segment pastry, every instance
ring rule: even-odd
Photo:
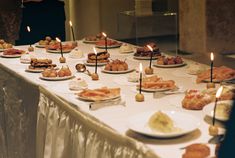
[[[3,55],[21,55],[25,53],[25,51],[17,49],[11,48],[6,50],[3,52]]]
[[[0,49],[8,49],[13,47],[13,45],[4,41],[3,39],[0,39]]]
[[[208,66],[198,63],[194,62],[196,63],[191,63],[187,68],[186,70],[188,74],[195,75],[199,74],[203,72],[208,69]]]
[[[207,158],[210,154],[210,149],[207,145],[198,143],[197,144],[193,144],[186,147],[186,150],[182,157],[183,158]]]
[[[166,114],[160,111],[159,111],[155,113],[150,117],[150,118],[148,122],[148,126],[154,131],[156,131],[164,133],[169,133],[173,132],[175,128],[174,127],[174,123],[172,119]]]
[[[122,61],[118,59],[114,60],[113,61],[106,64],[104,70],[109,71],[124,71],[128,70],[128,64],[124,61]]]
[[[117,97],[121,96],[120,95],[120,88],[109,88],[105,87],[101,88],[92,90],[90,89],[85,89],[77,95],[80,97],[84,99],[96,101],[100,100],[104,100],[111,99]]]
[[[48,68],[43,71],[42,74],[43,77],[49,77],[53,78],[58,77],[62,77],[71,76],[72,74],[69,68],[70,67],[64,67],[64,66],[58,71],[53,68]]]
[[[137,48],[136,54],[135,52],[134,56],[139,57],[150,57],[152,52],[151,52],[147,46],[143,46],[145,47]],[[150,43],[149,46],[151,46],[153,50],[153,57],[157,57],[161,56],[160,50],[159,49],[155,43]]]
[[[119,50],[120,53],[124,53],[133,52],[134,49],[132,45],[128,44],[122,44],[122,45]]]
[[[97,54],[97,62],[100,63],[105,63],[109,62],[109,60],[110,54],[106,52],[100,52],[98,53]],[[87,63],[95,63],[96,61],[96,57],[95,53],[90,53],[89,52],[88,57]]]
[[[93,42],[94,41],[95,42],[106,38],[101,34],[103,33],[98,33],[97,35],[93,36],[91,36],[85,37],[85,41],[89,41],[88,42],[90,41]]]
[[[31,56],[27,53],[25,54],[24,54],[21,56],[20,61],[21,63],[30,64],[31,62]]]
[[[73,49],[70,53],[70,57],[73,58],[79,59],[84,57],[84,54],[81,50],[77,49]]]
[[[53,68],[57,66],[54,64],[52,64],[52,60],[50,59],[42,59],[32,58],[30,64],[28,68],[30,69],[39,70],[43,70],[49,68]]]
[[[170,57],[160,56],[157,61],[157,64],[160,65],[167,65],[182,64],[184,62],[182,58],[178,56],[174,57]]]
[[[85,80],[83,80],[79,78],[80,79],[73,80],[69,82],[69,89],[72,90],[80,90],[84,89],[88,87],[88,85]]]
[[[229,68],[225,66],[220,66],[222,67],[214,67],[213,70],[213,77],[212,75],[213,80],[220,81],[231,79],[234,79],[235,77],[235,70],[231,68]],[[197,77],[196,82],[199,83],[206,80],[210,80],[211,75],[210,71],[212,70],[209,69],[197,75]]]

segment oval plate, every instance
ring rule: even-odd
[[[58,77],[46,77],[40,76],[39,78],[43,80],[52,81],[59,81],[71,79],[75,77],[74,75],[70,75],[72,76]]]
[[[153,111],[147,112],[142,113],[129,118],[128,125],[129,129],[140,134],[141,134],[153,137],[162,138],[171,138],[180,136],[185,135],[197,129],[200,125],[200,120],[194,116],[188,113],[176,111],[165,111],[163,110],[162,112],[168,115],[174,122],[174,126],[177,128],[181,129],[181,130],[168,133],[156,132],[158,131],[152,131],[148,125],[148,122],[150,118],[154,113]]]
[[[180,64],[173,64],[165,65],[157,64],[153,64],[154,66],[162,68],[172,68],[185,66],[187,64],[184,62]]]
[[[122,74],[131,72],[135,70],[136,69],[130,69],[123,71],[112,71],[104,70],[103,68],[102,72],[112,74]]]

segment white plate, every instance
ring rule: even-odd
[[[208,116],[213,117],[214,105],[216,104],[213,102],[209,104],[204,107],[203,110],[204,114],[206,114]],[[229,100],[224,100],[226,101],[218,101],[217,103],[217,107],[220,106],[221,103],[225,103],[231,105],[232,107],[233,101]],[[226,116],[221,116],[215,115],[215,118],[218,120],[222,121],[226,121],[230,118],[224,117]]]
[[[142,88],[142,91],[149,92],[159,92],[171,90],[170,88],[156,89],[150,88],[146,89],[148,88]],[[137,87],[137,90],[139,90],[139,87]]]
[[[164,133],[160,132],[152,131],[148,125],[148,122],[150,118],[155,112],[151,111],[152,112],[147,112],[136,115],[130,118],[129,117],[129,121],[128,125],[130,129],[138,133],[149,136],[161,138],[169,138],[181,136],[189,133],[197,129],[200,125],[200,120],[194,116],[190,114],[184,112],[174,111],[161,111],[166,114],[174,121],[174,125],[176,128],[180,128],[181,130],[169,133]]]
[[[95,66],[96,64],[96,63],[89,63],[85,62],[84,64],[88,66]],[[103,66],[107,64],[107,62],[103,62],[105,63],[98,63],[97,62],[97,66]]]
[[[47,49],[47,52],[52,53],[61,53],[61,51],[59,50],[55,50]],[[66,50],[65,52],[63,49],[63,53],[69,53],[73,50],[71,48],[70,50]]]
[[[33,44],[35,45],[35,47],[40,48],[44,48],[49,45],[41,45],[38,43]]]
[[[74,75],[70,75],[72,76],[58,77],[46,77],[40,76],[39,78],[43,80],[54,81],[58,81],[71,79],[75,77]]]
[[[84,97],[82,97],[78,96],[78,99],[86,101],[92,101],[90,102],[99,101],[106,101],[114,99],[121,97],[120,95],[116,96],[110,98],[98,100],[97,99],[93,99],[89,97],[90,98]]]
[[[158,63],[154,64],[154,66],[164,68],[172,68],[184,66],[187,64],[184,62],[180,64],[172,64],[166,65],[156,64]]]
[[[213,79],[213,83],[217,83],[229,81],[234,80],[235,78],[231,78],[229,79],[221,80]],[[204,80],[202,81],[204,82],[210,82],[210,79],[206,79]]]
[[[126,54],[133,53],[134,52],[133,48],[132,50],[126,51],[118,51],[122,54]]]
[[[3,55],[3,53],[1,53],[0,56],[4,58],[18,58],[22,56],[22,54],[12,55]]]
[[[122,74],[131,72],[135,70],[136,69],[130,69],[123,71],[112,71],[104,70],[103,68],[102,72],[106,73],[115,74]]]
[[[90,44],[94,44],[100,40],[93,41],[89,41],[84,39],[83,42],[83,43]]]
[[[147,56],[135,56],[132,58],[139,60],[150,60],[151,57]],[[154,56],[153,55],[152,60],[155,60],[159,57],[155,56]]]
[[[117,48],[121,46],[121,44],[116,44],[118,45],[110,45],[112,46],[108,45],[107,48],[109,49],[113,48]],[[106,48],[104,44],[104,46],[96,45],[97,48],[105,49]]]

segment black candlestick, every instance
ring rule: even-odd
[[[105,38],[105,48],[106,52],[108,52],[107,49],[107,35]]]
[[[60,42],[60,44],[61,56],[63,57],[62,44],[62,42]]]
[[[210,81],[212,84],[213,78],[213,61],[211,61],[211,75],[210,78],[211,76]]]
[[[73,41],[75,41],[75,37],[74,33],[73,26],[71,26],[72,35],[73,37]]]
[[[153,51],[151,51],[150,62],[149,68],[150,67],[151,69],[152,61]]]
[[[142,89],[142,72],[140,72],[140,85],[139,92],[141,95]]]
[[[96,75],[97,73],[97,52],[96,54],[96,59],[95,70]]]

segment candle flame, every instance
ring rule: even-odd
[[[152,47],[149,45],[146,46],[148,47],[150,51],[153,51]]]
[[[29,26],[27,26],[27,31],[30,32],[31,32],[31,30]]]
[[[93,50],[96,55],[97,55],[97,52],[94,46],[93,49]]]
[[[143,67],[141,62],[139,65],[139,70],[141,74],[143,70],[142,71]]]
[[[220,97],[223,90],[223,86],[220,86],[216,93],[216,98],[219,98]]]
[[[107,36],[103,31],[102,34],[104,37],[108,37]]]
[[[56,41],[59,42],[61,42],[61,40],[57,37],[56,36]]]
[[[214,55],[212,51],[210,55],[211,61],[215,60],[214,59]]]
[[[70,19],[69,23],[72,28],[72,21]]]

